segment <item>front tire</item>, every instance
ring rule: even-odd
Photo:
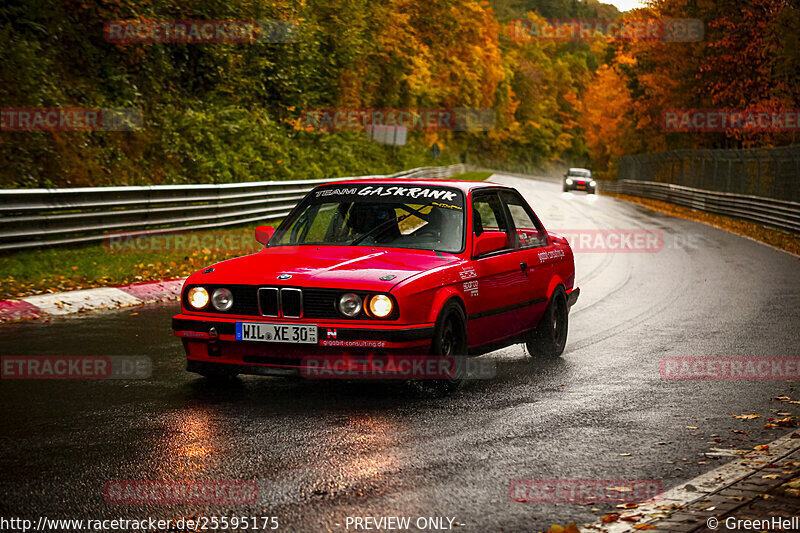
[[[550,297],[550,301],[538,326],[530,335],[526,342],[526,346],[532,357],[538,357],[550,359],[560,357],[565,349],[568,330],[568,310],[566,294],[562,286],[558,286]]]
[[[453,375],[447,379],[424,379],[417,382],[418,386],[425,391],[440,394],[449,394],[456,390],[463,381],[465,372],[467,348],[466,315],[459,304],[451,299],[444,307],[440,313],[435,326],[431,349],[431,357],[453,358],[455,365]]]

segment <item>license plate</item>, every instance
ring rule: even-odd
[[[302,325],[258,323],[237,322],[235,336],[237,340],[267,342],[284,343],[317,344],[317,325]]]

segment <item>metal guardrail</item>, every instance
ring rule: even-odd
[[[665,183],[624,179],[617,181],[600,182],[600,189],[603,191],[660,200],[706,212],[730,216],[755,222],[795,233],[800,233],[800,203],[763,197],[706,190]]]
[[[660,153],[651,153],[620,157],[618,179],[646,179],[653,182],[666,183],[705,190],[772,198],[794,202],[800,201],[800,189],[797,185],[797,180],[800,175],[800,144],[782,147],[739,149],[676,150]]]
[[[467,165],[459,164],[443,167],[423,167],[392,174],[316,180],[248,182],[244,183],[115,187],[97,187],[46,189],[0,189],[0,250],[12,250],[101,241],[114,234],[140,235],[223,227],[283,218],[313,187],[322,183],[347,179],[429,177],[443,178],[467,171]]]

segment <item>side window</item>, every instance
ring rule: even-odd
[[[519,248],[524,248],[542,246],[546,244],[546,236],[542,226],[529,211],[523,199],[516,194],[507,192],[503,192],[503,199],[507,206],[515,229],[515,240],[514,247]]]
[[[479,194],[473,198],[472,204],[473,214],[473,231],[475,235],[479,235],[486,231],[499,231],[509,233],[506,217],[502,203],[497,193]],[[509,243],[508,247],[514,246]]]
[[[503,211],[502,205],[496,194],[483,194],[473,199],[473,230],[476,235],[480,235],[484,231],[502,231],[507,232],[505,217]]]

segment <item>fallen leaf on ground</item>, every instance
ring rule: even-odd
[[[601,522],[605,524],[606,523],[610,523],[618,521],[620,517],[619,513],[610,513],[605,515],[601,518]]]
[[[650,524],[636,524],[635,526],[634,524],[634,529],[641,530],[652,530],[656,529],[656,527]]]
[[[732,415],[732,417],[738,419],[749,420],[753,419],[760,418],[760,415],[756,414],[743,414],[741,415]]]
[[[622,503],[624,504],[620,504],[616,505],[617,508],[624,509],[634,509],[638,508],[638,504],[632,503]]]
[[[580,531],[577,527],[576,523],[570,523],[565,527],[558,525],[551,525],[550,529],[545,533],[580,533]]]
[[[769,445],[759,445],[754,447],[754,450],[759,451],[766,451],[770,449]]]

